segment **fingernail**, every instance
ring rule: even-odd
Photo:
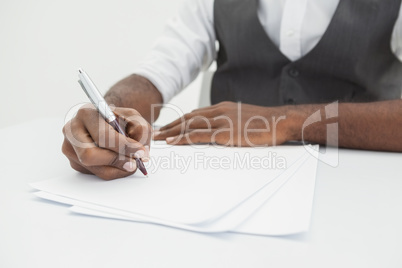
[[[173,142],[175,139],[175,137],[168,137],[167,139],[166,137],[166,142],[169,143]]]
[[[133,155],[137,158],[141,158],[145,156],[145,152],[142,150],[140,150],[138,151]]]
[[[126,162],[123,166],[123,167],[126,171],[131,172],[135,171],[136,167],[136,166],[135,162],[129,161],[130,162]]]

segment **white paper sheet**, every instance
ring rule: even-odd
[[[275,235],[275,236],[296,234],[309,231],[312,212],[316,177],[318,161],[318,152],[314,155],[309,155],[307,159],[287,183],[278,191],[252,215],[244,222],[235,229],[234,232],[243,233],[265,235]]]
[[[293,165],[274,180],[244,202],[234,209],[218,218],[217,220],[206,224],[196,225],[185,225],[172,222],[163,221],[152,218],[125,212],[118,210],[106,208],[99,206],[43,192],[37,192],[36,195],[43,198],[67,204],[73,205],[71,210],[78,213],[87,214],[97,216],[106,217],[129,220],[150,222],[167,225],[179,228],[201,232],[224,232],[233,230],[244,221],[273,195],[284,186],[300,168],[304,162],[308,159],[308,155],[306,153],[305,156],[298,160],[298,162]]]
[[[249,197],[284,171],[284,169],[264,169],[262,163],[260,169],[258,161],[269,161],[268,155],[275,155],[276,159],[284,159],[288,168],[302,157],[306,150],[300,146],[287,146],[272,148],[218,148],[210,146],[206,148],[195,148],[188,146],[178,146],[171,148],[157,148],[152,150],[153,158],[148,167],[150,174],[149,178],[145,178],[139,174],[124,179],[109,181],[103,181],[93,175],[75,174],[31,184],[32,188],[86,202],[141,215],[184,224],[200,224],[211,221],[227,212]],[[175,158],[190,162],[189,166],[186,170],[173,166],[164,166],[163,161],[173,163]],[[216,167],[209,163],[204,161],[214,161],[218,163]],[[248,158],[245,165],[241,166],[243,160]],[[256,168],[251,167],[253,161]],[[228,166],[224,166],[223,162],[228,163]],[[219,164],[225,167],[219,169]]]
[[[314,155],[306,155],[299,165],[294,165],[291,177],[285,177],[289,174],[282,174],[281,178],[283,183],[272,195],[268,194],[270,190],[272,194],[272,184],[268,185],[266,190],[254,195],[252,202],[246,201],[249,211],[242,209],[234,208],[237,218],[223,216],[224,220],[217,223],[199,227],[196,231],[203,232],[218,232],[217,227],[224,227],[224,223],[232,223],[226,226],[231,232],[252,234],[257,235],[266,235],[277,236],[294,234],[309,231],[314,193],[318,152]],[[119,215],[119,211],[113,210],[106,210],[112,213],[106,212],[103,208],[99,207],[95,208],[89,204],[78,204],[71,207],[70,210],[77,213],[95,216],[118,219],[136,221],[143,221],[138,218],[127,216]],[[230,228],[241,216],[246,217],[243,222],[235,227]],[[192,226],[182,226],[183,229],[191,230]],[[222,228],[221,232],[227,228]]]
[[[148,168],[152,175],[158,177],[153,182],[135,177],[128,179],[113,181],[126,183],[115,183],[111,186],[92,176],[78,175],[74,178],[59,178],[33,184],[34,188],[46,192],[39,192],[38,196],[56,201],[73,205],[72,210],[76,212],[99,216],[157,223],[190,230],[204,232],[212,232],[235,231],[247,233],[280,235],[308,230],[311,211],[312,194],[314,190],[315,172],[317,159],[307,154],[302,146],[283,146],[275,148],[254,149],[244,148],[208,148],[174,147],[175,154],[189,157],[189,162],[193,161],[184,174],[177,174],[177,169],[172,172],[182,180],[167,175],[173,171],[169,169],[158,169]],[[209,175],[224,174],[221,178],[200,178],[199,173],[207,174],[208,170],[194,166],[197,157],[191,157],[191,153],[202,152],[202,157],[227,157],[233,161],[236,154],[240,155],[249,154],[254,157],[266,157],[268,149],[277,156],[285,157],[288,167],[285,172],[281,170],[236,169],[232,170],[213,170]],[[171,198],[170,204],[177,204],[185,202],[186,206],[171,207],[162,205],[167,195],[158,196],[162,191],[164,187],[178,198]],[[150,198],[144,198],[148,194],[153,196],[163,209],[170,208],[173,217],[145,203]],[[152,151],[161,159],[168,155],[167,159],[173,157],[167,148]],[[192,209],[193,213],[185,217],[179,215]],[[139,187],[143,192],[130,199]],[[292,213],[289,208],[293,208],[298,205],[297,213]],[[119,199],[120,205],[116,202],[108,202],[113,198]],[[258,178],[249,178],[247,174],[255,174]],[[169,187],[168,181],[176,187]],[[202,217],[193,217],[197,214],[202,214]],[[211,185],[217,187],[211,191]],[[205,201],[205,195],[211,198]],[[216,204],[207,201],[212,199]],[[193,181],[197,187],[189,183]],[[184,195],[179,191],[187,191]],[[129,206],[129,204],[137,204],[137,206]],[[290,178],[292,183],[286,183]],[[146,208],[152,208],[150,213]],[[135,201],[142,201],[138,205]],[[283,225],[284,220],[289,223]],[[121,199],[124,194],[128,195]],[[219,183],[214,182],[219,179]],[[287,212],[283,212],[284,207]]]

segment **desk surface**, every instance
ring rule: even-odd
[[[73,214],[58,204],[41,200],[33,195],[28,183],[52,177],[64,172],[71,172],[68,162],[61,153],[62,131],[63,119],[43,119],[0,130],[0,267],[269,267],[346,267],[402,267],[402,158],[402,154],[351,150],[340,150],[338,167],[334,168],[319,162],[311,229],[309,233],[285,237],[268,237],[243,235],[227,233],[216,235],[201,234],[155,225],[98,218]]]

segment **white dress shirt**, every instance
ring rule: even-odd
[[[213,12],[214,0],[187,0],[176,16],[169,21],[162,36],[158,39],[151,52],[134,72],[147,78],[156,86],[161,93],[165,104],[173,97],[196,78],[200,71],[206,70],[216,58],[216,38],[214,28],[214,19]],[[325,32],[339,4],[339,0],[259,0],[258,17],[266,33],[273,42],[292,62],[305,55],[316,46]],[[394,54],[402,61],[402,28],[401,9],[394,29],[390,46]]]

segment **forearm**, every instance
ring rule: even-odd
[[[338,103],[338,109],[330,111],[332,118],[326,119],[328,116],[324,109],[329,105],[304,105],[289,107],[287,117],[290,121],[292,126],[292,138],[298,140],[302,140],[333,146],[339,145],[341,147],[348,148],[402,152],[402,100],[394,100],[369,103]],[[313,123],[309,125],[305,124],[306,120],[318,110],[320,110],[321,116],[321,120]],[[338,124],[338,133],[331,131],[327,132],[327,125],[332,124]]]
[[[147,121],[151,123],[158,118],[163,100],[161,95],[157,88],[148,80],[141,76],[133,74],[116,83],[105,95],[105,99],[109,105],[111,104],[117,107],[123,107],[136,109]]]

